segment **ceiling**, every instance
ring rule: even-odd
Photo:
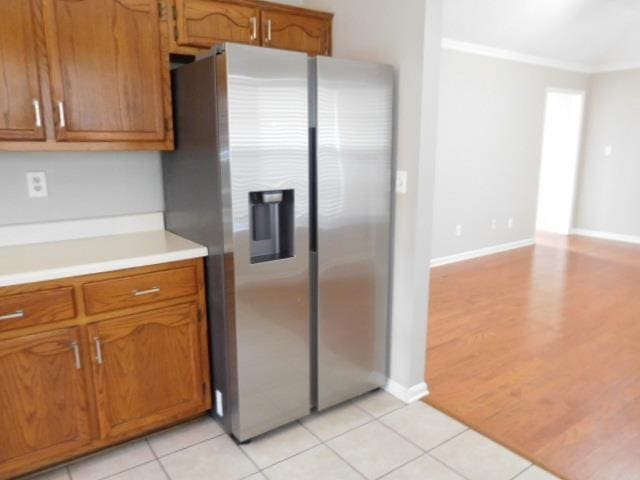
[[[448,39],[491,47],[576,65],[580,69],[592,71],[621,69],[640,66],[640,0],[444,0],[444,37]]]

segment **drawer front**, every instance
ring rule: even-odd
[[[64,287],[21,294],[0,296],[0,332],[42,324],[76,318],[73,287]]]
[[[197,294],[197,279],[195,266],[174,269],[89,283],[83,285],[86,312],[90,315],[124,309],[190,295]]]

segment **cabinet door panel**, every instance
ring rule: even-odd
[[[330,55],[330,49],[331,21],[326,19],[298,14],[276,11],[267,9],[262,11],[262,22],[263,44],[268,47],[305,52],[312,55]]]
[[[162,76],[163,60],[161,50],[157,1],[151,0],[45,0],[45,24],[51,74],[52,98],[56,121],[57,140],[90,141],[150,141],[164,139],[163,84]]]
[[[45,138],[43,123],[38,63],[36,22],[41,17],[34,7],[32,0],[13,0],[0,2],[0,140],[41,140]]]
[[[184,304],[93,324],[89,328],[90,340],[94,342],[94,377],[102,434],[105,439],[124,436],[151,426],[162,425],[163,421],[178,417],[204,404],[204,398],[197,304]]]
[[[259,8],[248,5],[243,5],[213,0],[177,0],[176,4],[178,43],[179,45],[209,48],[214,45],[229,42],[259,45],[260,41]]]
[[[77,364],[73,345],[80,345],[78,329],[73,328],[31,335],[0,341],[0,479],[3,471],[10,471],[47,458],[54,460],[90,442],[90,433],[86,385],[81,363]]]

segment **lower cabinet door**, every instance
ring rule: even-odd
[[[89,326],[89,340],[92,344],[94,379],[102,438],[129,437],[181,418],[190,412],[197,413],[205,403],[202,357],[199,338],[199,322],[197,305],[193,303],[174,306],[120,318],[98,322]]]
[[[28,470],[30,466],[44,464],[49,459],[54,461],[91,442],[86,383],[78,328],[69,328],[19,337],[0,341],[0,478],[10,478],[13,472]]]

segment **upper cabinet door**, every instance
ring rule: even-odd
[[[43,115],[39,76],[37,45],[36,19],[40,17],[40,11],[37,16],[32,0],[13,0],[9,1],[0,1],[0,140],[43,140],[45,136],[43,125]]]
[[[57,139],[73,141],[151,141],[165,139],[163,96],[163,56],[160,39],[158,3],[154,0],[45,0],[45,26],[51,78],[52,97]]]
[[[103,438],[119,438],[171,421],[189,413],[201,411],[206,401],[203,379],[203,354],[201,350],[201,336],[205,333],[201,330],[196,303],[174,306],[135,315],[95,323],[89,327],[90,340],[93,345],[94,377],[101,428]]]
[[[229,42],[260,45],[260,10],[254,6],[214,0],[176,0],[176,41],[177,45],[209,48],[214,45]]]
[[[275,10],[265,9],[262,13],[262,25],[263,45],[269,47],[306,52],[311,55],[331,55],[331,19],[314,16]]]
[[[44,459],[64,456],[90,443],[90,419],[88,406],[85,370],[86,363],[81,348],[81,343],[78,328],[72,328],[24,336],[0,341],[0,478],[13,478],[10,473],[22,469],[31,462],[40,462]]]

